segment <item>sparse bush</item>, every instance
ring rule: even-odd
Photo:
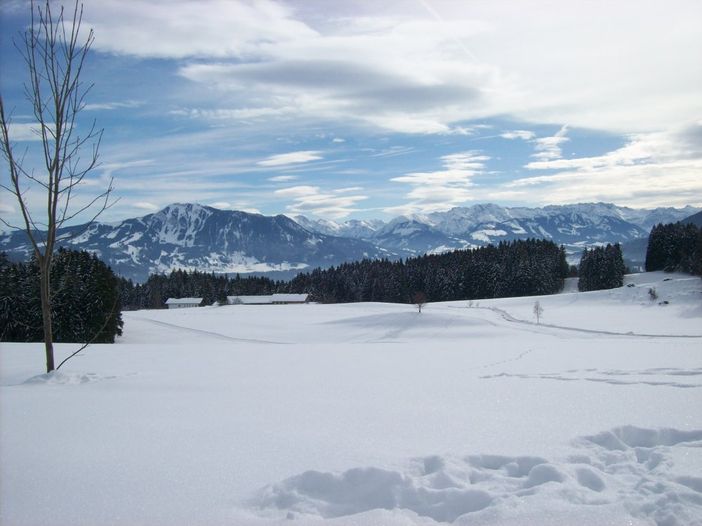
[[[419,313],[421,313],[423,307],[427,302],[427,298],[425,292],[418,291],[413,294],[412,301],[417,308]]]
[[[649,300],[654,301],[658,299],[658,295],[656,290],[655,287],[652,287],[648,289]]]

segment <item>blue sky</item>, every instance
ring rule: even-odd
[[[603,2],[391,0],[384,1],[85,0],[84,27],[95,28],[95,41],[84,78],[95,83],[78,129],[95,119],[104,132],[99,165],[76,199],[85,201],[114,176],[116,203],[101,219],[114,220],[146,214],[173,202],[198,202],[222,208],[332,218],[389,218],[399,214],[422,213],[485,202],[527,206],[602,201],[637,207],[702,205],[702,4],[696,0]],[[28,23],[28,7],[24,1],[10,0],[0,7],[0,87],[6,107],[13,110],[15,140],[31,164],[36,160],[30,113],[22,97],[23,65],[11,42]],[[7,194],[1,194],[0,213],[9,220],[17,218],[17,206]],[[40,203],[36,189],[29,189],[30,201]]]

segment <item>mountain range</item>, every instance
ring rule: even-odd
[[[572,254],[579,253],[583,248],[602,243],[625,243],[647,237],[653,225],[682,220],[698,212],[698,208],[688,206],[683,208],[634,209],[605,203],[587,203],[574,205],[548,206],[542,208],[504,207],[493,204],[480,204],[469,207],[457,207],[445,212],[439,212],[423,215],[400,216],[387,223],[379,221],[366,222],[355,220],[339,223],[327,220],[312,220],[302,216],[296,216],[295,220],[310,231],[365,240],[387,249],[404,254],[415,254],[484,245],[531,237],[551,239],[556,243],[564,245]]]
[[[363,258],[397,258],[527,238],[546,238],[564,246],[575,261],[584,247],[617,242],[639,247],[635,260],[641,256],[640,247],[654,224],[680,221],[700,211],[693,207],[677,208],[635,209],[603,203],[589,203],[538,208],[504,207],[493,204],[482,204],[423,215],[399,216],[388,222],[378,220],[352,220],[341,222],[297,216],[292,219],[284,215],[266,216],[238,211],[222,210],[197,204],[173,204],[156,213],[115,223],[95,223],[64,228],[59,231],[59,246],[95,252],[119,274],[141,282],[151,273],[166,272],[178,268],[220,273],[258,273],[288,277],[305,269],[325,267]],[[27,259],[31,253],[24,231],[0,233],[0,249],[15,259]]]

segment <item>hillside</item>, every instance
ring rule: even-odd
[[[657,524],[694,525],[702,515],[698,477],[702,466],[702,361],[702,280],[683,275],[650,273],[626,277],[629,288],[539,297],[428,304],[420,315],[411,305],[369,303],[336,305],[238,306],[125,313],[125,333],[117,345],[93,345],[53,375],[38,375],[43,365],[40,344],[5,344],[0,351],[0,503],[0,523],[17,525],[248,524],[352,525]],[[545,307],[541,325],[536,325],[531,307],[537,299]],[[60,358],[77,346],[57,345]],[[649,301],[648,287],[657,288],[659,301]]]

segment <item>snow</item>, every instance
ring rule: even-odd
[[[635,287],[585,293],[568,292],[552,296],[427,304],[420,315],[412,305],[383,304],[235,306],[125,312],[125,333],[116,345],[92,345],[54,374],[43,375],[41,344],[1,344],[0,363],[0,523],[16,525],[187,525],[247,524],[414,525],[617,524],[700,525],[702,519],[702,279],[676,274],[651,273],[626,277]],[[536,325],[531,307],[537,299],[544,308],[542,324]],[[77,349],[77,345],[57,345],[59,360]],[[660,294],[656,303],[647,299],[650,286]]]
[[[487,242],[490,242],[490,236],[506,236],[507,232],[500,229],[492,229],[486,229],[478,230],[472,233],[471,232],[471,237],[476,240]]]
[[[156,265],[151,269],[153,273],[163,273],[175,270],[195,271],[201,269],[204,260],[205,266],[212,272],[228,274],[281,271],[302,270],[310,266],[305,263],[291,263],[286,261],[279,263],[272,263],[262,262],[253,257],[245,255],[242,251],[234,251],[226,254],[213,252],[199,260],[190,260],[188,265],[184,261],[184,255],[180,254],[178,247],[170,255],[163,250]],[[167,263],[163,263],[159,260],[165,256],[173,260]]]

